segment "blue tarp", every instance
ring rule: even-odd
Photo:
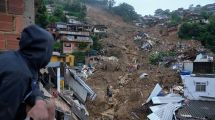
[[[190,75],[192,73],[189,71],[181,71],[180,74],[183,75]]]

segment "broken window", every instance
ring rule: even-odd
[[[196,92],[206,92],[206,83],[202,82],[196,82]]]
[[[65,43],[64,46],[67,47],[71,47],[71,44],[69,43]]]

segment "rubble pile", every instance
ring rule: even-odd
[[[88,10],[89,22],[96,24],[100,23],[105,24],[109,24],[108,35],[107,37],[100,40],[103,46],[103,53],[99,60],[94,64],[95,68],[95,72],[88,78],[87,82],[97,94],[97,98],[93,101],[86,102],[90,115],[90,119],[126,120],[129,119],[146,119],[150,112],[146,109],[151,105],[141,105],[146,101],[154,86],[158,83],[160,84],[166,96],[165,97],[181,100],[176,103],[181,103],[184,99],[174,94],[167,94],[173,86],[180,86],[182,81],[179,72],[171,69],[173,66],[185,60],[193,60],[197,53],[203,49],[200,43],[195,41],[183,41],[178,38],[175,31],[167,36],[161,36],[159,32],[158,26],[152,27],[147,29],[136,27],[126,23],[117,17],[99,9],[88,6]],[[169,67],[161,65],[151,65],[149,59],[150,54],[157,51],[162,52],[170,52],[175,53],[175,56],[162,58],[162,62],[166,62],[170,61]],[[181,105],[170,102],[159,111],[158,113],[166,111],[166,108],[170,108],[171,113],[175,112]],[[110,96],[107,94],[108,86],[112,86],[112,95]],[[163,99],[167,99],[154,96],[153,101]],[[163,118],[163,117],[154,112],[158,117]],[[156,109],[161,107],[161,106],[155,106]],[[110,16],[113,19],[109,19]]]

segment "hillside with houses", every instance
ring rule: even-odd
[[[58,88],[64,91],[69,88],[72,92],[75,98],[68,100],[73,101],[79,100],[79,104],[75,103],[77,106],[84,105],[83,110],[79,111],[74,107],[72,111],[78,119],[117,119],[121,120],[130,119],[148,119],[152,120],[165,119],[166,120],[191,118],[206,119],[204,118],[213,119],[215,114],[209,114],[213,110],[214,103],[213,96],[213,75],[214,71],[213,58],[213,49],[209,48],[202,40],[192,34],[198,34],[200,30],[187,35],[183,31],[183,25],[188,24],[209,28],[213,25],[214,4],[203,6],[192,6],[188,9],[179,9],[171,12],[167,10],[156,9],[154,16],[146,16],[140,17],[135,20],[129,20],[124,16],[109,12],[110,10],[102,3],[98,1],[99,5],[89,2],[80,6],[86,5],[85,17],[81,19],[77,16],[70,15],[69,11],[63,10],[68,22],[58,21],[47,25],[47,30],[51,32],[55,39],[55,53],[50,64],[55,64],[59,62],[68,63],[58,67],[69,70],[80,83],[75,83],[62,74],[61,75],[64,79],[65,88]],[[55,10],[55,4],[47,4],[46,7],[50,14],[53,14]],[[198,111],[204,111],[203,107],[207,107],[208,111],[203,114]],[[194,28],[190,27],[188,31],[192,31]],[[90,85],[90,89],[86,86]],[[166,114],[158,114],[162,112]],[[200,106],[195,106],[200,103]]]

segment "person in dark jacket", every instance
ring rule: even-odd
[[[23,104],[27,104],[32,106],[31,110],[28,112],[28,116],[36,120],[48,120],[48,112],[46,104],[43,99],[43,95],[39,89],[38,82],[38,74],[39,70],[47,65],[50,59],[52,54],[53,38],[51,34],[45,30],[35,25],[31,25],[23,30],[20,40],[19,44],[20,48],[16,51],[8,51],[0,54],[0,120],[18,120],[17,116],[20,116],[21,112],[20,111],[21,107],[23,110]]]

